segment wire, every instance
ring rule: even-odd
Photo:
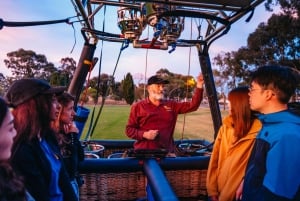
[[[144,79],[144,84],[145,82],[144,87],[144,98],[146,98],[146,83],[147,75],[148,61],[148,54],[149,50],[147,47],[146,52],[145,64]],[[148,29],[146,30],[148,30],[147,34],[147,38],[149,38],[149,26]]]
[[[100,77],[102,69],[102,64],[103,52],[104,42],[105,41],[101,40],[101,49],[99,59],[100,57],[99,66],[98,75],[97,86],[96,95],[96,99],[92,112],[90,123],[88,129],[87,134],[85,138],[85,141],[89,141],[91,136],[93,135],[95,125],[97,124],[98,120],[102,110],[101,107],[99,110],[95,121],[94,122],[95,110],[96,106],[98,102],[99,93],[100,83]],[[105,29],[105,21],[106,5],[104,8],[104,14],[102,30],[103,32]]]
[[[108,87],[105,93],[103,97],[102,95],[102,100],[100,108],[95,121],[93,124],[93,126],[89,135],[90,138],[92,136],[98,121],[104,105],[105,101],[109,91],[109,87]],[[112,77],[114,77],[119,61],[122,51],[124,44],[124,42],[123,42],[119,52],[118,58],[113,72]],[[109,80],[108,82],[108,86],[110,85]]]
[[[181,136],[181,140],[183,140],[184,136],[185,127],[186,117],[186,112],[183,116],[183,123]],[[190,75],[191,61],[191,47],[189,47],[189,52],[188,67],[188,75]],[[193,21],[191,18],[191,22],[190,29],[191,27],[190,34],[190,39],[192,39],[192,21]],[[188,96],[188,92],[189,86],[190,85],[186,84],[186,99]]]
[[[75,47],[77,42],[76,35],[76,31],[74,27],[74,25],[72,22],[73,33],[74,39],[74,43],[72,48],[70,52],[71,53],[73,53],[73,51]]]

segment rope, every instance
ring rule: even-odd
[[[100,115],[101,115],[104,104],[109,91],[109,87],[107,87],[107,89],[105,93],[102,97],[102,102],[95,120],[93,123],[91,123],[88,131],[85,139],[86,141],[90,139],[90,136],[91,138],[93,134],[96,126],[98,122]],[[127,47],[129,47],[126,45],[126,41],[123,41],[123,42],[120,49],[116,64],[113,72],[112,77],[114,77],[116,71],[120,58],[122,51]],[[100,61],[99,66],[100,64],[99,71],[99,77],[97,85],[97,96],[96,96],[98,99],[98,91],[100,83],[99,78],[100,80],[100,70],[102,62],[102,55],[103,43],[103,39],[102,42],[102,46],[101,50]],[[93,122],[92,121],[94,117],[95,105],[93,111],[93,117],[92,115],[91,122]],[[103,25],[103,31],[105,27],[105,22],[104,24],[105,19],[104,18]],[[110,80],[108,80],[108,84],[106,85],[110,86]],[[104,15],[105,17],[106,8],[104,11]]]
[[[100,79],[101,72],[102,66],[102,62],[103,50],[104,42],[102,39],[101,44],[101,49],[99,58],[100,58],[99,64],[98,77],[97,83],[96,96],[96,100],[92,111],[91,118],[89,126],[86,137],[85,136],[85,141],[89,141],[91,136],[92,136],[92,128],[93,124],[96,124],[96,122],[94,122],[95,110],[96,106],[98,102],[99,93]],[[104,32],[105,28],[105,21],[106,5],[104,8],[104,14],[103,25],[102,29]]]
[[[186,119],[186,112],[183,117],[183,123],[181,136],[181,140],[183,140],[184,136],[185,125]],[[191,61],[191,45],[189,48],[189,53],[188,68],[188,75],[190,75]],[[192,39],[192,20],[191,18],[190,33],[190,39]],[[189,86],[187,83],[186,88],[186,97],[187,99]]]
[[[99,110],[95,121],[91,130],[91,132],[89,136],[91,137],[92,136],[98,121],[104,105],[105,101],[109,91],[109,87],[108,87],[104,95],[102,98],[102,100],[101,105]],[[124,48],[124,42],[123,42],[119,52],[118,58],[115,66],[114,69],[112,76],[113,77],[114,77],[119,61],[122,51]],[[108,86],[110,85],[109,80],[108,82]]]
[[[71,24],[73,29],[74,43],[72,48],[70,52],[72,54],[77,42],[76,35],[76,31],[75,30],[73,22],[72,24]]]
[[[147,47],[146,52],[146,56],[145,61],[146,59],[145,64],[144,79],[144,84],[145,82],[144,87],[144,98],[146,98],[146,79],[147,75],[148,63],[148,54],[149,50]],[[149,38],[149,25],[148,27],[147,38]]]
[[[144,87],[144,98],[146,98],[146,78],[147,74],[148,62],[148,53],[149,49],[147,47],[146,52],[145,66],[144,77],[145,81],[143,82],[145,82]]]

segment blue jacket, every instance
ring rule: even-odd
[[[300,116],[294,114],[287,110],[269,114],[262,114],[258,116],[263,126],[257,137],[251,156],[248,163],[244,180],[243,197],[243,201],[286,201],[290,200],[295,201],[300,201],[300,175],[299,171],[300,163]]]

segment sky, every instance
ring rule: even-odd
[[[116,65],[117,67],[115,74],[116,81],[121,81],[129,71],[132,74],[136,82],[144,81],[144,77],[148,78],[161,68],[165,68],[174,73],[196,76],[201,71],[197,51],[195,47],[191,49],[191,53],[189,57],[190,48],[177,47],[175,51],[170,54],[165,50],[150,50],[133,48],[131,45],[122,52],[118,65],[117,60],[121,44],[122,43],[104,42],[103,47],[100,40],[95,51],[95,57],[100,57],[101,47],[103,54],[103,58],[101,68],[101,73],[112,75]],[[2,60],[7,59],[6,53],[21,49],[32,50],[39,54],[44,54],[48,60],[58,66],[61,58],[67,57],[71,57],[78,63],[84,42],[80,31],[81,27],[79,23],[74,23],[74,28],[67,23],[27,27],[3,27],[0,31],[0,73],[6,75],[10,75],[9,71]],[[71,1],[63,0],[42,0],[38,1],[34,0],[0,0],[0,18],[4,21],[15,21],[19,22],[34,21],[41,21],[65,19],[75,15],[74,8]],[[238,22],[234,23],[228,33],[215,41],[214,41],[209,50],[210,59],[220,53],[234,51],[247,44],[247,36],[254,31],[259,23],[266,22],[272,13],[265,11],[263,3],[255,9],[255,11],[250,23],[244,22],[248,15],[241,18]],[[113,23],[113,18],[108,18],[106,24],[111,30],[118,31],[117,22]],[[92,76],[97,75],[99,70],[99,61],[92,72]],[[115,13],[115,19],[117,18]]]

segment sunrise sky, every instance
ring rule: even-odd
[[[21,48],[28,50],[32,50],[39,54],[44,54],[51,63],[58,64],[60,59],[66,57],[73,57],[78,63],[83,45],[83,39],[80,30],[81,26],[78,23],[74,25],[75,33],[71,25],[65,24],[57,24],[44,26],[24,27],[13,28],[11,27],[3,27],[0,31],[0,73],[8,75],[9,71],[4,64],[3,60],[7,58],[6,54],[11,51],[15,51]],[[135,49],[131,46],[123,51],[115,74],[116,80],[119,81],[123,79],[127,72],[131,72],[136,80],[142,75],[149,77],[161,68],[168,68],[171,72],[183,74],[190,74],[196,77],[200,71],[200,67],[196,48],[192,48],[192,53],[189,63],[189,48],[178,48],[173,53],[169,54],[168,51],[154,50],[149,50],[146,57],[146,49]],[[0,0],[0,19],[7,21],[40,21],[64,19],[76,15],[73,7],[71,1],[53,0],[43,0],[39,1],[33,0]],[[249,23],[244,22],[248,15],[240,19],[237,23],[233,24],[227,35],[215,41],[211,46],[209,51],[211,60],[217,54],[223,52],[235,51],[242,46],[246,45],[248,35],[254,31],[259,23],[267,21],[271,13],[267,12],[262,3],[255,11],[254,15]],[[103,51],[102,72],[111,75],[116,64],[121,43],[104,42]],[[95,52],[95,56],[99,57],[101,49],[101,42],[98,42],[97,48]],[[117,24],[113,23],[108,23],[112,28],[117,30]],[[98,74],[98,64],[93,71],[93,75]],[[74,45],[74,49],[71,53],[71,51]],[[188,70],[190,65],[190,73]]]

